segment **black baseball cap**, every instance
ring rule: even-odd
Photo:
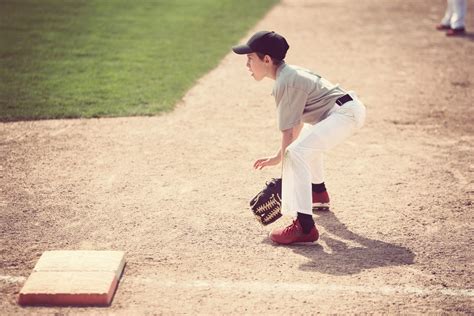
[[[237,45],[232,48],[235,53],[240,54],[247,54],[251,53],[256,52],[271,56],[276,59],[282,60],[284,59],[289,48],[289,45],[284,37],[274,32],[265,31],[261,31],[256,33],[248,40],[247,44]]]

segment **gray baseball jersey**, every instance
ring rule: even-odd
[[[277,109],[278,128],[282,131],[293,127],[297,125],[301,122],[308,123],[313,125],[326,117],[338,98],[347,92],[338,86],[331,83],[320,76],[306,69],[286,64],[281,64],[277,70],[276,79],[272,94],[275,98]]]

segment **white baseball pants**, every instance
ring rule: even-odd
[[[349,92],[353,100],[345,103],[341,106],[336,104],[325,119],[313,125],[305,125],[298,138],[291,143],[286,149],[283,162],[282,181],[282,213],[291,216],[296,217],[298,212],[312,215],[312,183],[320,183],[324,182],[323,166],[323,154],[346,139],[364,124],[366,112],[365,106],[359,101],[353,92]]]
[[[441,22],[441,24],[448,26],[454,29],[457,28],[461,28],[465,26],[465,17],[467,8],[467,4],[466,0],[447,0],[447,6],[445,14]]]

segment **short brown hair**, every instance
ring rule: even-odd
[[[269,55],[267,55],[271,58],[273,65],[278,66],[284,63],[284,60],[282,60],[274,58]],[[256,53],[260,60],[263,60],[266,54],[261,53],[257,52]]]

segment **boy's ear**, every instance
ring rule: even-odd
[[[265,55],[264,58],[264,62],[267,63],[273,63],[271,57],[269,55]]]

